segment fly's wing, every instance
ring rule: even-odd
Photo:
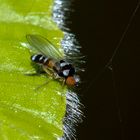
[[[52,58],[59,60],[64,58],[62,57],[64,57],[62,52],[58,51],[60,50],[54,46],[50,41],[43,37],[39,35],[33,35],[29,34],[27,35],[26,36],[27,40],[31,46],[31,48],[32,50],[42,54],[51,58]]]

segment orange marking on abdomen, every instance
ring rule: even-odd
[[[47,67],[54,69],[52,68],[56,65],[55,64],[54,60],[50,59],[48,62],[47,66],[49,66]]]

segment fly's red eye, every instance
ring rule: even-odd
[[[66,80],[66,84],[69,86],[74,86],[76,83],[75,78],[73,76],[69,76]]]

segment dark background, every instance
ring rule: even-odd
[[[118,50],[113,60],[112,66],[113,70],[107,68],[103,71],[104,67],[112,56],[114,50],[119,42],[133,12],[136,7],[138,0],[80,0],[74,0],[72,6],[75,11],[71,13],[69,20],[73,22],[69,26],[72,32],[76,35],[77,39],[82,47],[82,53],[87,56],[87,61],[85,66],[86,70],[83,77],[84,86],[81,86],[81,91],[79,91],[80,97],[85,107],[84,111],[85,115],[84,122],[77,127],[77,139],[80,140],[140,140],[140,89],[139,91],[140,83],[139,73],[140,63],[140,10],[139,8],[123,40],[120,45]]]

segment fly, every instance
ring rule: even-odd
[[[50,41],[43,37],[39,35],[32,35],[30,34],[26,36],[27,40],[34,51],[38,52],[37,53],[31,56],[31,61],[39,65],[41,65],[42,69],[49,75],[55,79],[60,79],[58,80],[63,82],[62,83],[67,85],[69,86],[73,86],[77,85],[78,80],[76,76],[75,75],[75,70],[74,66],[63,59],[63,56],[61,52],[55,47],[54,46]]]

